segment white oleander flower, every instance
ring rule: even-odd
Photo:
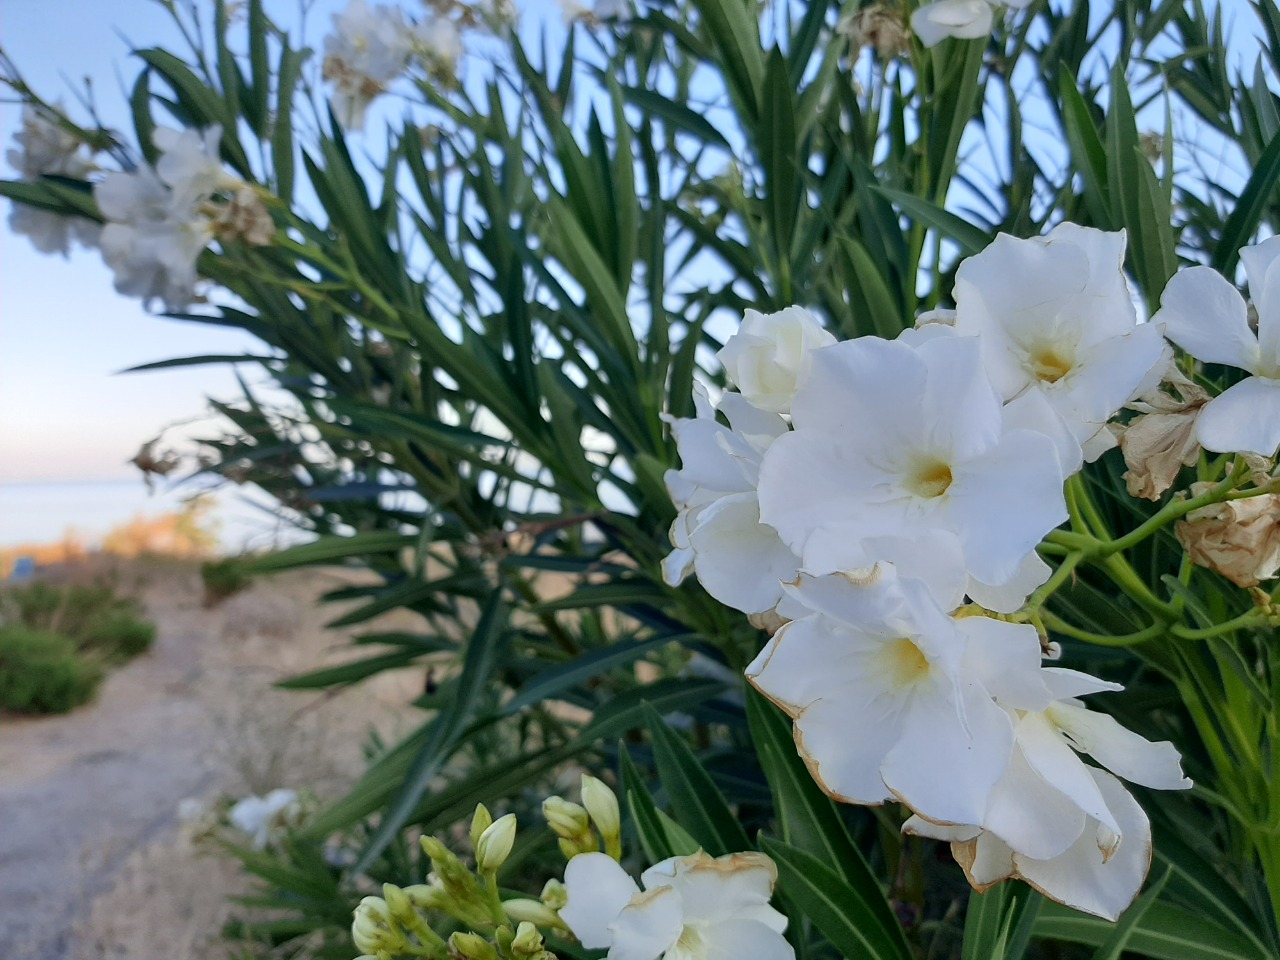
[[[794,306],[769,315],[748,309],[738,331],[729,338],[717,355],[730,381],[747,401],[757,408],[780,414],[787,414],[799,379],[816,349],[836,343],[835,337],[821,326],[817,318],[803,308]]]
[[[1025,575],[1028,556],[1044,536],[1068,516],[1062,491],[1063,478],[1053,440],[1038,431],[1008,428],[1000,401],[983,368],[978,339],[943,334],[915,344],[869,337],[838,343],[815,352],[791,405],[793,431],[778,437],[763,454],[758,487],[761,517],[802,560],[803,569],[816,574],[861,568],[886,559],[898,565],[900,575],[928,580],[944,610],[954,606],[968,576],[988,585],[1002,585]],[[955,557],[950,575],[940,577],[938,567]]]
[[[333,32],[325,38],[323,77],[336,85],[332,102],[335,115],[344,128],[354,130],[362,129],[366,109],[370,102],[404,71],[412,48],[413,36],[399,7],[382,5],[370,8],[363,0],[352,0],[344,11],[333,16]]]
[[[295,819],[299,809],[297,792],[290,789],[278,788],[261,797],[251,795],[240,800],[229,810],[228,817],[233,826],[250,836],[255,849],[264,849],[272,838]]]
[[[6,152],[6,160],[18,173],[23,182],[34,182],[47,175],[83,180],[95,167],[79,138],[29,104],[23,106],[21,129],[13,136],[17,145]],[[86,247],[96,246],[100,230],[98,225],[83,217],[70,217],[29,205],[14,203],[8,222],[14,233],[26,236],[40,253],[68,255],[73,239]]]
[[[1163,324],[1165,336],[1201,362],[1222,364],[1242,369],[1251,374],[1208,402],[1200,411],[1196,421],[1196,437],[1204,448],[1218,453],[1247,452],[1270,457],[1280,448],[1280,237],[1273,237],[1258,245],[1246,247],[1239,252],[1248,280],[1249,293],[1257,312],[1257,334],[1250,329],[1247,303],[1233,285],[1211,268],[1198,266],[1179,271],[1169,282],[1161,298],[1161,308],[1152,319],[1153,324]]]
[[[587,949],[608,949],[608,960],[742,960],[794,960],[794,951],[782,935],[788,919],[769,905],[777,875],[773,862],[761,853],[747,852],[713,858],[700,851],[690,856],[669,858],[643,873],[644,892],[613,858],[601,853],[583,853],[570,860],[564,877],[569,900],[558,914]]]
[[[1005,775],[1013,744],[1013,722],[966,664],[966,648],[980,643],[1005,665],[1000,682],[1018,692],[1034,679],[1039,665],[1039,644],[1034,628],[975,617],[954,621],[943,613],[922,581],[900,578],[891,565],[878,565],[870,570],[817,577],[801,576],[787,587],[790,622],[779,630],[745,672],[749,681],[795,720],[795,740],[814,777],[830,796],[845,803],[876,804],[896,798],[932,821],[964,824],[980,821],[993,786]]]
[[[1149,870],[1152,854],[1150,822],[1141,807],[1117,779],[1105,771],[1090,767],[1086,771],[1126,840],[1109,858],[1102,853],[1100,839],[1110,835],[1110,828],[1090,819],[1078,838],[1065,851],[1049,859],[1037,859],[1016,851],[992,832],[972,827],[936,825],[916,816],[903,825],[906,832],[951,842],[952,853],[974,888],[981,893],[1003,880],[1020,878],[1047,897],[1066,906],[1113,921],[1134,901]]]
[[[756,409],[738,394],[723,395],[718,408],[729,418],[730,427],[718,423],[704,386],[695,383],[694,395],[697,417],[673,421],[672,429],[683,464],[679,470],[668,470],[665,479],[678,513],[669,533],[674,549],[662,564],[665,581],[676,586],[693,570],[705,589],[720,602],[751,615],[774,609],[782,594],[781,581],[795,577],[799,562],[774,529],[761,523],[756,491],[762,454],[788,427],[780,415]]]
[[[1122,271],[1126,237],[1064,222],[1042,238],[1018,239],[1001,233],[984,251],[964,261],[956,271],[956,332],[978,338],[992,382],[1004,401],[1016,403],[1030,393],[1039,393],[1081,447],[1085,461],[1092,461],[1116,443],[1106,424],[1130,399],[1156,386],[1163,346],[1160,330],[1155,324],[1140,324]],[[1057,428],[1047,422],[1042,429],[1049,434]]]
[[[173,191],[175,204],[197,206],[216,193],[223,191],[234,191],[243,182],[224,170],[219,153],[222,130],[221,125],[214,125],[204,130],[189,128],[181,130],[160,126],[153,133],[153,142],[160,152],[155,167],[157,177]]]
[[[911,20],[912,29],[926,47],[932,47],[946,38],[969,39],[985,38],[991,34],[994,21],[994,7],[1007,6],[1017,9],[1028,7],[1030,0],[937,0],[914,10]]]
[[[462,32],[454,21],[444,16],[429,15],[413,29],[413,51],[429,70],[440,75],[455,75],[463,52]]]
[[[185,202],[159,179],[154,170],[144,166],[130,173],[112,172],[94,188],[95,199],[107,222],[99,240],[104,260],[113,271],[115,287],[123,295],[140,297],[145,301],[160,299],[170,311],[179,311],[194,299],[197,276],[194,263],[213,237],[213,223],[189,201]]]

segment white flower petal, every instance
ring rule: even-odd
[[[1030,768],[1043,780],[1066,796],[1085,814],[1118,833],[1119,829],[1089,774],[1089,768],[1078,758],[1046,715],[1042,713],[1027,713],[1017,722],[1016,733],[1019,746]]]
[[[982,821],[985,829],[1018,852],[1044,859],[1061,854],[1075,842],[1085,828],[1087,818],[1078,805],[1031,769],[1022,750],[1018,747],[1013,753],[1008,770],[992,792],[988,809]],[[1073,756],[1070,761],[1081,769],[1081,776],[1087,776],[1082,765]]]
[[[762,854],[754,852],[738,853],[716,858],[700,852],[682,859],[677,865],[672,884],[681,894],[685,924],[706,925],[737,917],[744,910],[753,910],[768,904],[777,878],[777,870],[771,859]]]
[[[1058,453],[1060,467],[1064,478],[1072,476],[1081,469],[1082,461],[1081,445],[1070,425],[1049,401],[1043,391],[1034,389],[1025,391],[1004,405],[1004,423],[1006,431],[1028,429],[1047,435],[1053,440]]]
[[[1270,458],[1280,446],[1280,381],[1256,376],[1247,378],[1229,388],[1202,408],[1196,422],[1196,437],[1205,449],[1221,453],[1255,453]]]
[[[569,900],[559,912],[561,918],[584,946],[590,949],[607,948],[614,941],[608,927],[640,890],[635,882],[615,860],[603,853],[583,853],[570,859],[565,871],[565,883]]]
[[[912,29],[926,47],[931,47],[948,37],[964,39],[975,39],[990,35],[993,23],[992,7],[984,0],[938,0],[919,8],[913,14],[911,20]]]
[[[1103,771],[1092,768],[1091,775],[1119,825],[1123,840],[1114,855],[1104,861],[1097,841],[1087,829],[1078,841],[1062,855],[1047,861],[1015,856],[1018,873],[1030,884],[1046,896],[1069,907],[1114,921],[1135,899],[1149,870],[1152,853],[1150,823],[1140,806],[1116,779]]]
[[[707,931],[705,960],[794,960],[794,950],[781,933],[760,922],[750,919],[735,919],[716,924],[714,928]]]
[[[1174,745],[1168,741],[1151,742],[1122,726],[1111,716],[1069,703],[1056,703],[1048,709],[1048,717],[1065,733],[1076,748],[1089,755],[1117,776],[1154,789],[1188,789],[1193,783],[1182,774],[1180,757]]]
[[[998,613],[1013,613],[1022,607],[1031,593],[1048,580],[1052,570],[1033,549],[1025,556],[1010,579],[996,584],[988,584],[969,576],[965,590],[973,602]]]
[[[782,595],[782,581],[794,579],[799,565],[798,559],[781,540],[773,528],[759,522],[759,502],[753,493],[725,496],[699,511],[689,538],[695,555],[694,564],[699,580],[709,594],[729,606],[749,614],[773,609]]]
[[[1234,286],[1213,269],[1201,265],[1178,271],[1170,280],[1161,297],[1161,308],[1152,318],[1152,324],[1163,324],[1165,336],[1201,362],[1224,364],[1256,372],[1259,358],[1259,343],[1248,325],[1246,303]]]
[[[679,938],[683,927],[683,906],[680,894],[673,887],[664,886],[635,895],[607,927],[612,941],[607,960],[654,960],[672,947]]]
[[[1042,657],[1038,633],[1031,624],[1016,624],[985,617],[966,617],[956,621],[956,627],[967,639],[965,661],[967,670],[1000,705],[1009,709],[1043,711],[1052,701],[1041,664]]]
[[[1079,697],[1094,693],[1119,691],[1124,689],[1121,684],[1102,680],[1085,673],[1061,667],[1044,667],[1042,671],[1043,678],[1054,700],[1062,700]]]

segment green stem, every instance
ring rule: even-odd
[[[1111,647],[1126,647],[1155,640],[1166,634],[1168,627],[1164,622],[1157,622],[1142,630],[1128,634],[1117,636],[1099,634],[1076,627],[1054,614],[1046,612],[1042,614],[1042,621],[1046,628],[1066,636],[1100,646]]]
[[[1256,608],[1248,611],[1220,624],[1200,629],[1185,627],[1179,624],[1170,627],[1170,633],[1179,639],[1192,640],[1202,640],[1221,636],[1242,628],[1266,624],[1274,615],[1263,609]]]

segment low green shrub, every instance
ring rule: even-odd
[[[207,608],[215,606],[222,601],[248,588],[252,582],[252,578],[246,571],[242,560],[233,556],[202,563],[201,574],[204,590],[203,605]]]
[[[79,655],[74,641],[59,633],[31,628],[20,624],[0,625],[0,709],[29,713],[63,713],[91,700],[103,676],[101,665]]]
[[[127,660],[144,652],[152,646],[157,631],[154,624],[141,618],[132,610],[122,606],[109,610],[91,624],[76,643],[81,649],[98,651],[110,659]]]
[[[105,583],[83,584],[53,584],[39,581],[27,585],[5,589],[2,603],[12,620],[34,630],[55,632],[69,639],[77,649],[90,651],[106,660],[127,660],[149,649],[155,638],[155,626],[144,618],[141,606],[134,598],[117,596],[114,586]]]

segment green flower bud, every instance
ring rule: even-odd
[[[481,803],[476,806],[470,829],[470,839],[473,851],[478,851],[480,837],[483,833],[493,822],[492,816],[486,807]]]
[[[542,926],[559,926],[561,922],[556,912],[542,901],[523,898],[504,901],[502,905],[504,910],[509,918],[517,922],[527,921]]]
[[[512,814],[507,814],[491,824],[480,836],[476,849],[477,867],[480,872],[487,875],[495,873],[508,858],[513,846],[517,827],[516,816]]]
[[[594,777],[583,774],[581,789],[583,804],[596,828],[604,841],[606,852],[616,860],[621,858],[621,829],[619,805],[615,793],[602,781]]]
[[[551,909],[558,911],[568,904],[568,891],[564,883],[558,879],[552,878],[547,881],[541,893],[541,901]]]
[[[533,923],[524,921],[519,923],[515,937],[511,944],[511,952],[514,957],[524,959],[537,957],[544,952],[544,942],[541,934]]]
[[[543,814],[552,830],[561,838],[578,841],[590,832],[590,821],[588,811],[580,805],[556,796],[546,798],[542,805]]]
[[[383,895],[392,919],[401,926],[409,925],[416,921],[417,917],[410,899],[402,889],[390,883],[383,883]]]
[[[375,954],[380,951],[394,949],[404,937],[393,927],[388,903],[380,897],[364,897],[353,913],[352,938],[356,948],[367,954]]]
[[[414,907],[420,910],[443,910],[448,898],[447,893],[442,886],[435,884],[416,884],[402,889]]]
[[[499,955],[495,947],[483,938],[473,933],[465,932],[455,932],[449,937],[448,944],[451,954],[462,960],[499,960]]]

